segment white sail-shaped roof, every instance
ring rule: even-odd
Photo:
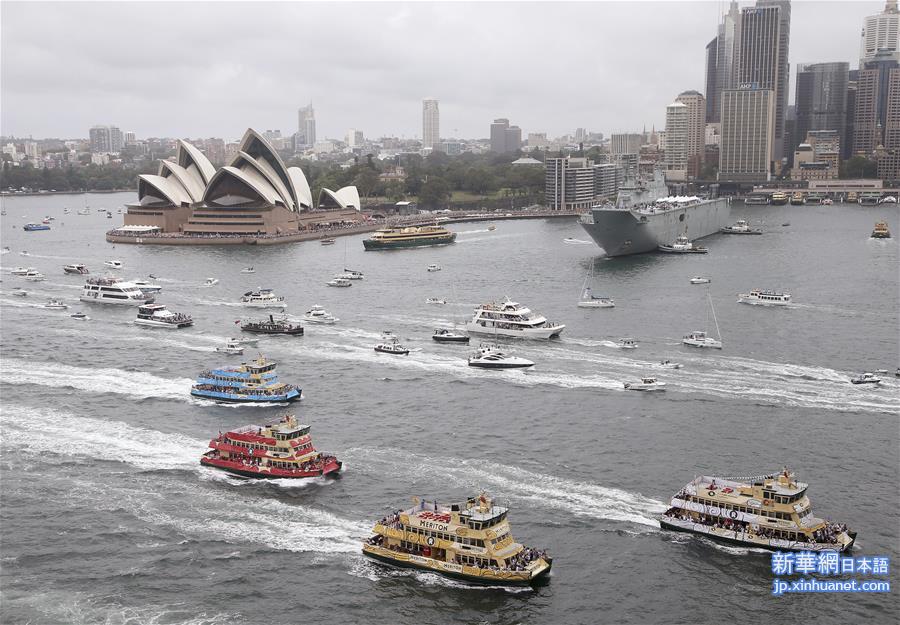
[[[171,161],[165,160],[160,162],[159,171],[159,175],[170,180],[170,182],[175,182],[179,183],[190,197],[192,202],[198,202],[202,200],[204,192],[206,186],[201,177],[194,172],[189,171],[180,165]]]
[[[155,198],[167,201],[174,206],[179,206],[193,203],[192,198],[182,185],[174,178],[168,178],[163,176],[143,174],[139,176],[139,183],[138,196],[139,202],[143,202],[145,197]]]
[[[355,186],[348,186],[335,191],[323,187],[320,192],[318,206],[322,206],[330,200],[337,207],[343,209],[353,208],[359,211],[360,207],[360,200],[358,191]]]
[[[289,176],[297,193],[298,210],[308,209],[312,208],[312,196],[309,184],[301,168],[297,167],[290,167],[287,170]]]
[[[227,198],[226,204],[241,204],[253,202],[267,204],[283,204],[283,200],[280,195],[265,178],[256,170],[252,168],[242,169],[226,165],[215,173],[206,190],[203,199],[205,203],[222,203],[223,198]]]
[[[179,140],[176,156],[176,162],[182,167],[189,171],[195,170],[200,177],[204,187],[209,184],[216,171],[214,167],[206,156],[201,151],[191,144],[183,140]]]
[[[281,182],[286,192],[282,194],[283,204],[292,210],[297,210],[300,203],[297,191],[292,178],[288,173],[287,169],[282,159],[268,141],[261,135],[250,127],[240,142],[239,151],[253,158],[261,168],[268,170],[269,175],[277,177]],[[240,156],[240,153],[235,160]]]
[[[284,184],[268,162],[261,158],[256,159],[245,152],[239,152],[233,161],[231,166],[240,169],[249,175],[261,177],[278,195],[283,205],[294,211],[294,204],[293,199]],[[251,170],[254,174],[250,174]]]

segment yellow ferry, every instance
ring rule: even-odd
[[[819,551],[831,550],[841,552],[850,550],[858,534],[848,529],[846,525],[834,523],[813,516],[806,492],[808,485],[796,480],[794,474],[785,468],[781,473],[747,478],[697,477],[672,498],[669,509],[659,518],[662,529],[697,533],[719,541],[751,547],[759,547],[772,550]]]
[[[436,225],[423,226],[395,227],[382,228],[373,233],[373,237],[363,240],[365,250],[378,250],[440,245],[453,243],[457,237],[456,233]]]
[[[884,221],[877,222],[871,235],[871,238],[891,238],[891,235],[887,223]]]
[[[513,539],[507,517],[509,508],[496,505],[483,493],[478,497],[469,498],[464,503],[444,504],[414,499],[414,506],[407,510],[400,510],[383,518],[375,524],[372,535],[363,546],[363,554],[388,564],[423,570],[470,582],[491,585],[525,585],[534,583],[546,577],[551,570],[552,560],[545,551],[525,547]]]

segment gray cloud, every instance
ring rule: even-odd
[[[200,2],[56,3],[4,1],[0,6],[0,127],[3,134],[84,138],[91,124],[113,123],[140,136],[238,137],[246,126],[295,132],[297,107],[314,101],[320,136],[342,137],[351,126],[372,137],[391,135],[418,136],[421,132],[421,99],[429,95],[441,100],[441,136],[484,137],[493,117],[508,117],[525,131],[563,134],[579,127],[608,132],[663,125],[665,106],[683,89],[704,90],[704,48],[713,35],[724,2],[329,3]],[[790,64],[846,60],[855,68],[863,17],[881,10],[883,2],[793,2]]]

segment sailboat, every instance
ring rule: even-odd
[[[581,296],[577,306],[584,308],[611,308],[615,306],[614,300],[610,297],[593,295],[592,288],[594,268],[593,258],[591,262],[590,275],[586,277],[582,287]]]
[[[347,252],[349,240],[345,240],[344,261],[344,266],[343,273],[339,274],[342,278],[353,280],[364,280],[364,273],[360,271],[352,270],[347,268]]]
[[[707,296],[709,304],[709,308],[707,312],[707,320],[706,327],[709,328],[709,315],[711,311],[716,330],[716,338],[709,337],[706,331],[693,331],[683,337],[682,343],[689,346],[700,348],[707,348],[722,349],[723,345],[721,339],[721,335],[714,308],[709,292],[707,290]]]
[[[457,329],[457,320],[454,316],[454,328],[451,330],[444,328],[436,328],[432,336],[433,340],[440,343],[460,343],[469,344],[469,336],[463,333]],[[456,296],[455,285],[453,287],[453,297],[456,301]]]

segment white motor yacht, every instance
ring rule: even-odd
[[[332,314],[327,311],[320,305],[314,305],[303,315],[303,319],[311,323],[328,324],[328,325],[336,323],[339,319],[335,318]]]
[[[169,311],[164,304],[146,304],[139,307],[135,324],[148,326],[159,327],[170,329],[175,329],[192,326],[193,322],[192,318],[188,315]]]
[[[374,348],[375,352],[397,355],[408,355],[410,351],[399,342],[399,339],[388,332],[384,335],[382,343],[377,344]]]
[[[246,267],[241,270],[241,273],[247,274],[251,274],[255,273],[255,271],[254,267],[250,266],[251,267]]]
[[[123,281],[113,277],[99,277],[87,279],[80,300],[84,302],[138,306],[154,302],[154,297],[145,293],[132,283]]]
[[[708,284],[711,282],[710,278],[698,276],[690,278],[690,283],[695,285],[700,284]]]
[[[31,281],[35,282],[40,281],[45,281],[46,277],[40,272],[36,270],[30,270],[24,275],[25,279]]]
[[[70,315],[70,317],[76,320],[82,320],[82,321],[91,319],[90,318],[90,317],[84,313],[79,311]]]
[[[447,303],[446,300],[438,298],[428,297],[430,298],[426,298],[425,303],[427,304],[440,305],[444,305]]]
[[[621,349],[636,349],[638,346],[634,338],[621,338],[617,343],[617,347]]]
[[[240,301],[244,306],[258,308],[286,308],[286,304],[283,297],[277,297],[271,289],[267,289],[259,288],[258,290],[245,292]]]
[[[791,304],[791,297],[790,293],[767,290],[754,289],[747,293],[738,294],[738,302],[752,305],[775,306],[786,306]]]
[[[663,382],[659,382],[656,378],[650,377],[642,377],[639,382],[624,382],[624,388],[628,390],[641,391],[664,391],[666,384]]]
[[[442,343],[469,343],[469,337],[463,334],[444,328],[440,328],[435,330],[432,336],[434,341]]]
[[[124,265],[121,261],[117,260],[109,260],[104,262],[104,266],[114,269],[122,269]]]
[[[26,267],[16,267],[10,271],[10,275],[24,276],[30,272],[36,271],[36,269],[32,267],[24,268]]]
[[[63,268],[65,273],[67,274],[82,275],[89,274],[89,270],[87,268],[84,264],[73,264],[69,265],[65,265]]]
[[[851,378],[851,383],[856,385],[865,384],[880,384],[882,380],[874,374],[870,372],[865,372]]]
[[[52,299],[41,306],[46,309],[64,310],[68,308],[68,305],[60,301],[61,300]]]
[[[205,287],[210,287],[214,286],[219,283],[219,280],[215,278],[207,278],[202,286]]]
[[[514,368],[526,368],[534,366],[535,363],[526,359],[509,355],[501,351],[498,345],[492,344],[482,344],[477,351],[468,358],[468,365],[473,367],[493,369]]]
[[[243,354],[243,346],[239,342],[234,339],[229,339],[224,346],[216,346],[216,352],[238,355]]]
[[[499,304],[493,302],[480,305],[475,309],[473,317],[466,325],[466,329],[470,333],[534,339],[548,339],[559,336],[564,329],[565,325],[548,321],[545,317],[514,301],[508,299]]]
[[[701,348],[707,348],[722,349],[722,341],[707,336],[706,332],[695,330],[683,337],[682,343],[689,346]]]
[[[157,284],[153,284],[142,279],[138,279],[130,281],[139,288],[145,293],[150,294],[152,293],[155,294],[161,293],[163,287]]]
[[[345,266],[343,276],[351,280],[363,280],[364,276],[363,272],[347,269]]]
[[[667,359],[665,359],[659,363],[659,367],[667,369],[680,369],[684,366],[682,364],[677,362],[673,362]]]
[[[427,267],[427,271],[430,272],[434,272],[441,271],[442,267],[440,265],[434,264],[429,264]]]
[[[327,282],[326,285],[332,287],[339,287],[344,288],[352,286],[352,282],[348,279],[340,276],[336,276],[335,278]]]

